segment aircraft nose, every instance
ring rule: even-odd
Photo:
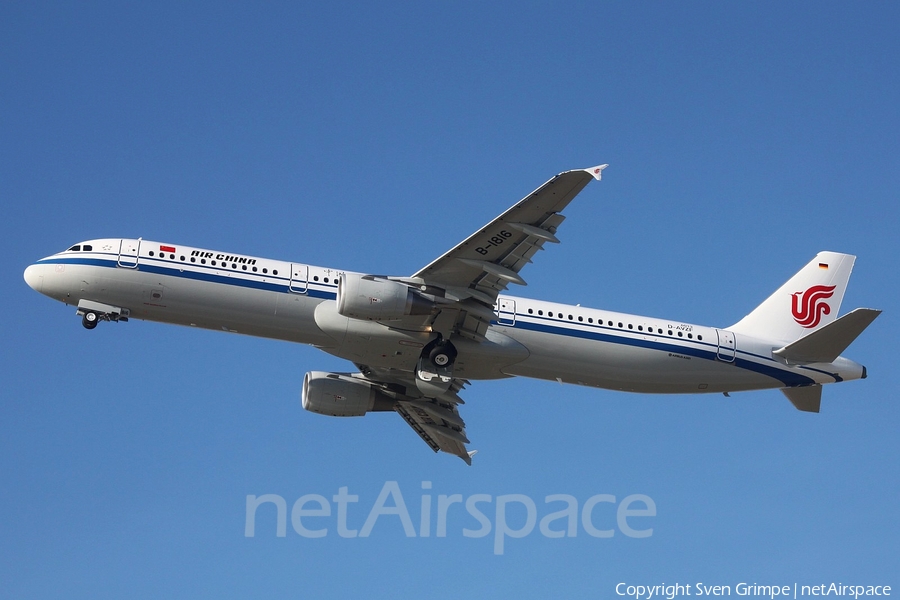
[[[44,276],[42,267],[39,265],[31,265],[24,271],[24,278],[27,284],[33,289],[38,292],[42,292]]]

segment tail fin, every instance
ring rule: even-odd
[[[767,339],[788,344],[836,320],[856,257],[852,255],[821,251],[817,256],[765,301],[740,321],[728,329],[735,332],[754,337]]]

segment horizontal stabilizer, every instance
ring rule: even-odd
[[[881,314],[880,310],[860,308],[853,311],[790,344],[774,351],[773,354],[789,365],[799,365],[815,363],[833,363],[847,347]]]
[[[796,408],[801,411],[818,413],[820,408],[822,389],[821,385],[816,384],[802,387],[784,388],[781,390]]]

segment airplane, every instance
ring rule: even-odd
[[[357,372],[307,372],[300,392],[302,408],[319,414],[347,417],[382,411],[396,411],[433,450],[456,455],[471,466],[473,453],[458,406],[465,403],[458,393],[473,380],[526,377],[628,392],[671,394],[720,393],[779,388],[799,411],[819,412],[823,384],[867,378],[867,368],[840,355],[882,311],[861,307],[837,318],[856,256],[822,251],[746,317],[729,327],[719,328],[505,295],[509,284],[526,285],[520,273],[546,243],[556,243],[563,210],[593,180],[600,180],[605,165],[560,173],[466,239],[410,276],[368,274],[139,239],[95,239],[79,243],[28,266],[23,277],[31,289],[76,308],[85,328],[92,329],[100,323],[140,319],[304,343],[354,363]]]

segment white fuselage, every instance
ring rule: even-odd
[[[422,347],[429,341],[430,333],[399,329],[390,322],[366,321],[340,316],[334,308],[340,270],[139,240],[102,239],[81,243],[78,248],[52,255],[28,267],[24,278],[33,289],[72,306],[84,300],[128,309],[130,318],[184,325],[309,344],[354,363],[413,372]],[[829,364],[786,366],[771,353],[782,344],[710,327],[501,295],[485,342],[454,340],[459,353],[453,375],[470,380],[523,376],[632,392],[669,393],[726,392],[835,382],[865,377],[864,367],[842,357]]]

